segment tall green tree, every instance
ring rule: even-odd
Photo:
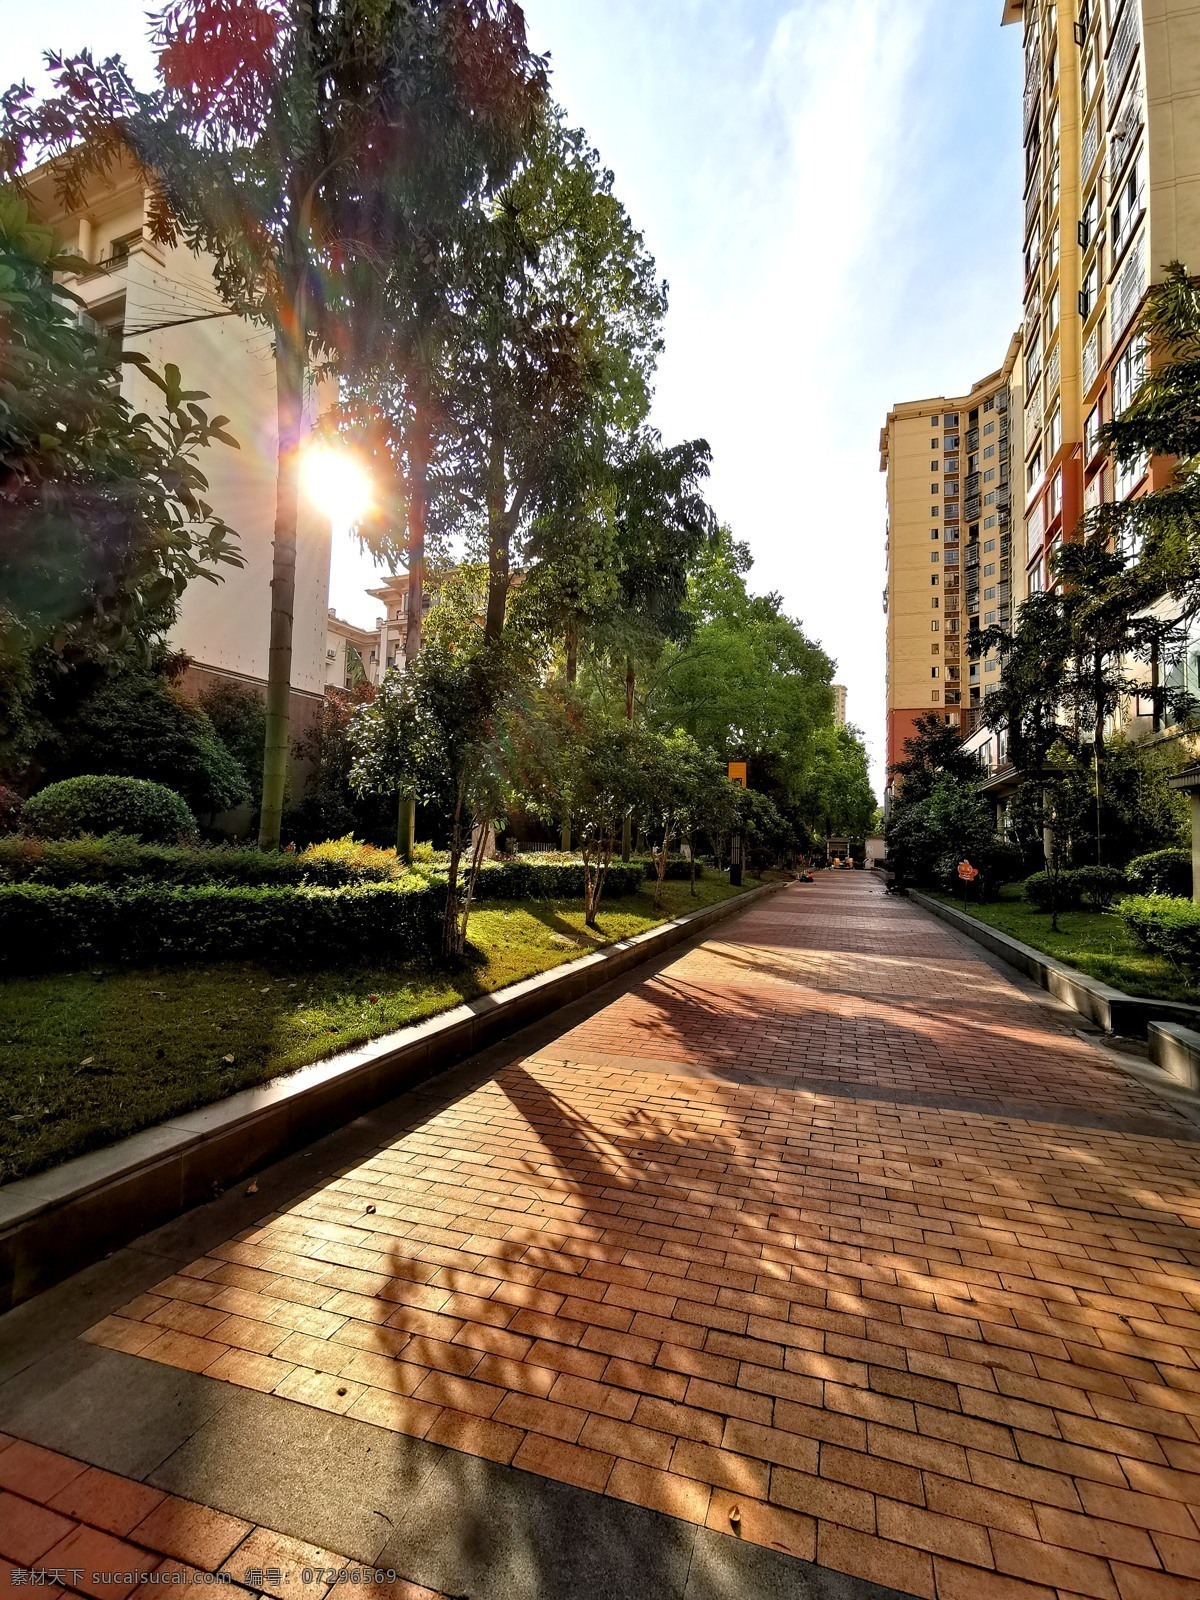
[[[665,292],[643,240],[613,191],[613,179],[584,135],[550,110],[479,232],[473,233],[457,302],[457,337],[448,353],[449,431],[435,477],[430,516],[441,532],[467,534],[489,570],[483,631],[492,643],[502,638],[511,594],[528,608],[539,604],[541,587],[555,580],[562,495],[578,500],[580,482],[592,483],[607,458],[608,442],[634,430],[646,414],[652,370],[660,348]],[[578,561],[574,539],[566,538],[567,558]]]
[[[160,74],[153,90],[140,91],[119,59],[49,56],[56,92],[39,104],[25,85],[5,95],[2,140],[9,172],[20,174],[30,151],[49,152],[62,199],[73,208],[82,203],[88,183],[132,155],[156,186],[149,227],[161,241],[182,240],[213,257],[216,285],[230,312],[262,320],[274,335],[277,372],[277,482],[261,844],[277,848],[286,779],[300,451],[313,417],[307,381],[311,351],[337,348],[354,316],[355,296],[341,292],[357,267],[398,252],[430,253],[443,223],[453,226],[463,202],[510,172],[544,87],[544,66],[527,50],[522,13],[511,0],[171,0],[154,24]]]

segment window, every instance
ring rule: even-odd
[[[984,550],[986,554],[994,551],[996,542],[994,538],[984,542]]]
[[[937,619],[932,619],[930,626],[932,632],[936,632],[940,631],[940,621]]]
[[[1028,593],[1031,595],[1042,592],[1044,586],[1042,569],[1040,564],[1028,575]]]
[[[983,454],[984,460],[994,458],[996,451],[996,446],[993,444],[984,447]]]
[[[1025,359],[1026,383],[1026,391],[1031,391],[1035,386],[1040,375],[1041,367],[1041,345],[1039,332],[1035,329],[1031,336]]]
[[[945,428],[957,428],[959,424],[959,415],[955,413],[944,414],[942,421]]]
[[[940,675],[940,667],[934,665],[930,670],[932,679],[937,679]]]
[[[1048,300],[1045,321],[1047,344],[1060,322],[1061,305],[1060,290],[1056,284]]]
[[[931,585],[935,586],[939,585],[939,577],[936,573],[931,576]]]
[[[1114,261],[1121,252],[1142,210],[1142,190],[1139,158],[1131,167],[1128,175],[1121,185],[1112,207],[1112,250]]]
[[[937,460],[933,460],[935,461],[931,461],[931,466],[930,468],[931,472],[937,472],[939,464]]]
[[[1059,264],[1059,231],[1057,223],[1049,233],[1047,247],[1047,271],[1052,274]],[[1055,177],[1057,180],[1057,159],[1056,157],[1055,172]],[[1055,192],[1055,200],[1057,200],[1057,186]]]
[[[985,626],[994,626],[997,621],[997,613],[994,611],[986,613],[985,619]]]
[[[996,476],[996,472],[994,468],[985,471],[983,475],[983,481],[987,483],[995,481]]]
[[[932,483],[930,493],[936,495],[938,492],[938,483]]]
[[[1113,391],[1113,407],[1115,416],[1120,417],[1132,402],[1145,379],[1145,348],[1142,340],[1134,339],[1121,354],[1114,368]]]
[[[993,434],[995,430],[995,424],[994,420],[985,424],[983,428],[983,434],[986,436]],[[989,409],[991,405],[990,401],[985,405],[985,409]]]
[[[938,597],[934,596],[932,600],[932,609],[938,609],[940,605],[940,601]]]
[[[995,563],[990,563],[984,565],[984,577],[991,577],[995,575]]]
[[[1092,410],[1086,420],[1084,434],[1085,442],[1085,460],[1090,461],[1096,454],[1099,447],[1099,430],[1101,425],[1102,409],[1099,403]]]
[[[994,658],[986,661],[985,666],[985,671],[991,673],[996,671],[998,664]]]
[[[930,536],[932,540],[937,540],[939,536],[937,529],[931,529]]]
[[[1060,469],[1052,476],[1048,498],[1048,516],[1051,520],[1062,512],[1062,498],[1063,476]]]
[[[1032,491],[1042,474],[1042,451],[1040,445],[1030,460],[1027,467],[1027,491]]]
[[[984,590],[984,598],[985,602],[990,601],[995,601],[996,597],[996,588],[994,586]]]
[[[1056,405],[1048,425],[1047,452],[1051,458],[1057,453],[1061,446],[1062,438],[1062,422],[1061,405]]]
[[[940,559],[939,552],[933,550],[930,557],[932,563],[939,563]]]

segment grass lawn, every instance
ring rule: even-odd
[[[721,877],[702,877],[692,898],[687,882],[665,882],[663,909],[654,910],[652,885],[602,905],[599,932],[585,929],[581,901],[490,902],[472,913],[469,933],[480,959],[460,973],[411,962],[297,970],[265,962],[154,969],[78,971],[8,979],[0,987],[0,1182],[27,1175],[198,1106],[355,1046],[639,932],[665,919],[737,895]]]
[[[967,906],[971,915],[1037,949],[1073,965],[1085,973],[1131,995],[1200,1002],[1200,988],[1163,957],[1140,946],[1115,912],[1070,911],[1058,913],[1059,933],[1052,932],[1050,914],[1036,911],[1023,899],[1020,885],[1007,885],[1001,891],[999,900]],[[935,897],[963,909],[960,900],[944,894]]]

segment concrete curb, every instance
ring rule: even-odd
[[[1173,1079],[1191,1090],[1200,1090],[1200,1032],[1171,1023],[1151,1022],[1148,1027],[1149,1054],[1151,1061]]]
[[[249,1089],[0,1189],[0,1313],[19,1303],[259,1169],[396,1096],[413,1083],[456,1065],[476,1052],[602,987],[715,923],[739,913],[784,885],[771,883],[676,919],[353,1050]]]
[[[908,896],[924,909],[966,935],[1111,1034],[1145,1038],[1151,1025],[1163,1021],[1200,1028],[1200,1008],[1186,1003],[1130,996],[1077,970],[955,908],[914,890]]]

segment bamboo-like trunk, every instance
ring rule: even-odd
[[[634,718],[635,700],[635,673],[633,659],[627,656],[625,685],[626,691],[626,720],[632,722]],[[631,858],[632,848],[632,818],[628,814],[624,819],[622,827],[622,861],[628,863]]]
[[[299,497],[299,456],[304,432],[304,377],[303,294],[298,290],[288,326],[276,329],[277,421],[278,425],[276,505],[272,563],[268,674],[265,702],[265,738],[259,848],[270,852],[279,849],[288,767],[292,646]]]

